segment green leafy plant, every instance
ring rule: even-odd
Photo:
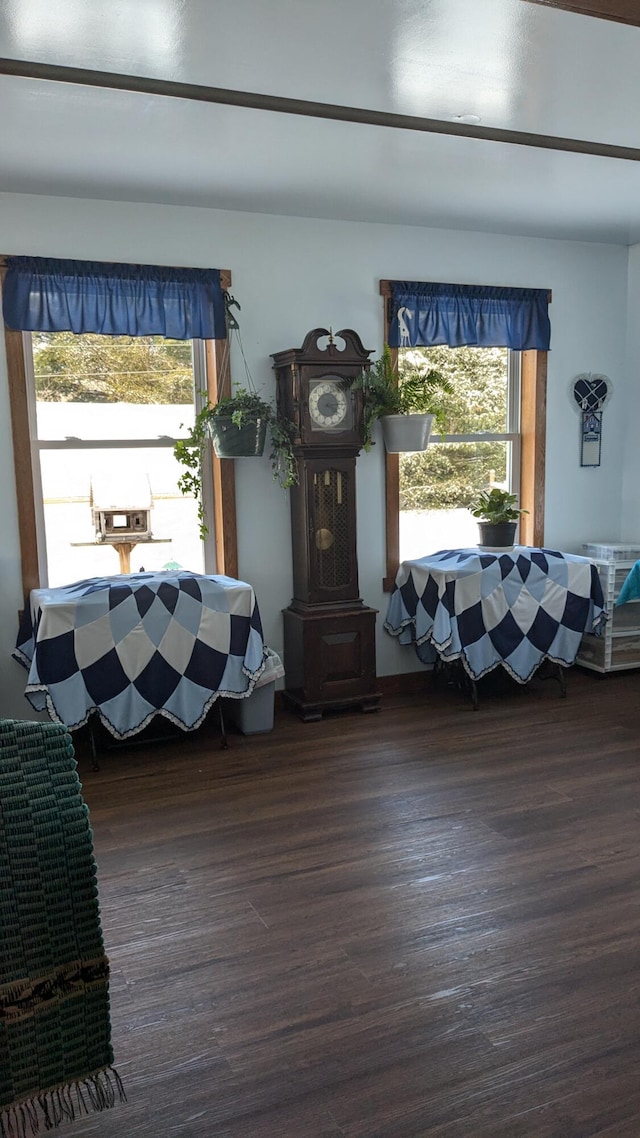
[[[473,516],[487,522],[494,524],[518,520],[521,515],[528,513],[528,510],[517,508],[517,496],[505,490],[496,487],[481,491],[471,505],[470,509]]]
[[[285,489],[295,484],[298,480],[293,447],[296,432],[294,423],[280,417],[271,403],[263,399],[255,392],[239,386],[231,396],[222,397],[214,406],[207,401],[195,418],[194,424],[185,439],[178,440],[174,446],[174,456],[184,469],[178,480],[178,486],[183,494],[193,495],[197,503],[200,536],[204,539],[208,532],[202,495],[202,474],[205,451],[210,442],[210,425],[217,419],[224,418],[229,419],[240,429],[261,420],[267,423],[271,442],[270,458],[274,480]]]
[[[206,423],[219,418],[230,418],[236,427],[241,428],[247,425],[256,423],[260,420],[270,422],[274,416],[272,405],[261,398],[255,391],[251,391],[243,387],[237,387],[232,395],[223,397],[213,406],[209,405],[204,409]]]
[[[271,445],[270,458],[274,478],[284,490],[298,483],[298,476],[293,447],[296,436],[296,428],[294,423],[284,417],[276,415],[268,421]]]
[[[396,373],[391,350],[385,343],[381,357],[353,381],[353,388],[363,392],[364,410],[365,450],[369,450],[372,442],[373,427],[377,419],[387,415],[408,414],[432,414],[440,435],[445,435],[446,419],[443,396],[453,392],[451,381],[440,372],[428,367],[400,366]]]
[[[191,495],[196,499],[200,537],[204,540],[208,534],[202,492],[202,473],[205,450],[209,439],[207,427],[208,418],[207,409],[203,408],[196,416],[194,424],[186,438],[178,440],[175,444],[173,450],[174,457],[184,469],[177,482],[178,487],[183,495]]]

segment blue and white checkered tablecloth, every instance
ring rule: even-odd
[[[247,583],[224,576],[206,576],[184,571],[124,575],[84,580],[63,588],[33,590],[21,624],[13,656],[29,670],[25,694],[36,710],[47,710],[51,719],[74,729],[84,724],[94,710],[114,737],[125,738],[142,730],[158,714],[186,730],[196,729],[217,697],[247,698],[266,665],[260,615],[253,588]]]
[[[437,653],[443,661],[461,660],[468,674],[475,680],[501,665],[520,683],[526,683],[545,658],[567,667],[574,663],[584,632],[598,633],[607,618],[598,571],[588,558],[546,549],[517,546],[512,550],[491,552],[475,548],[441,551],[420,559],[402,562],[388,606],[384,628],[404,645],[413,643],[422,662],[433,662]]]

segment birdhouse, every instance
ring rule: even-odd
[[[120,476],[115,472],[107,477],[91,476],[90,503],[97,541],[108,543],[148,540],[152,537],[151,524],[152,495],[148,475],[127,473]]]

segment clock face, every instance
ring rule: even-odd
[[[310,418],[315,427],[327,431],[336,430],[347,425],[348,416],[350,405],[348,393],[343,389],[342,380],[326,377],[310,386],[308,405]]]

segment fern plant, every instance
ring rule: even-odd
[[[397,372],[394,366],[391,350],[385,343],[381,356],[354,380],[353,388],[363,391],[364,412],[365,450],[369,450],[372,442],[373,427],[377,419],[387,415],[430,414],[434,415],[434,423],[442,437],[446,431],[446,417],[443,396],[454,391],[449,379],[436,369],[400,365]]]

